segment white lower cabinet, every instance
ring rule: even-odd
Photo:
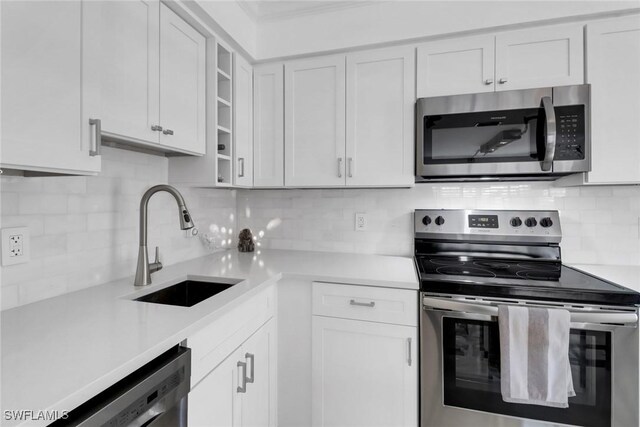
[[[233,426],[254,427],[276,426],[276,349],[274,320],[270,320],[195,386],[189,394],[189,406],[188,425],[192,427],[229,427]]]
[[[417,348],[418,300],[417,291],[321,282],[312,282],[312,389],[311,418],[313,427],[372,427],[376,426],[397,427],[418,425],[418,369]]]
[[[188,425],[192,427],[229,427],[238,425],[239,413],[240,408],[235,398],[238,381],[237,363],[242,356],[240,347],[190,391],[189,397]]]
[[[312,423],[313,427],[382,426],[409,426],[414,427],[418,425],[418,382],[417,327],[314,316],[312,322]]]

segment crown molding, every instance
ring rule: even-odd
[[[249,4],[257,0],[235,0],[238,4],[253,21],[257,23],[267,22],[271,22],[298,17],[325,13],[340,10],[373,5],[382,2],[379,0],[345,0],[337,1],[337,0],[317,2],[312,5],[307,6],[295,10],[283,11],[262,14]],[[271,0],[266,0],[263,2],[267,3]]]

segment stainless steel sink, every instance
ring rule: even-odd
[[[187,280],[140,297],[135,299],[135,301],[186,307],[191,307],[233,286],[242,281],[235,279],[225,279],[225,282],[212,282],[193,280]]]

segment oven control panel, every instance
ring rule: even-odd
[[[486,241],[532,243],[551,243],[556,244],[561,241],[561,232],[559,215],[557,211],[526,211],[504,210],[453,210],[416,210],[414,216],[414,229],[416,238],[455,241]]]

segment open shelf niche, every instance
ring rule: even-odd
[[[215,55],[216,65],[216,121],[217,149],[216,153],[217,173],[217,186],[232,186],[233,168],[232,158],[233,156],[232,148],[233,134],[233,92],[232,94],[233,83],[232,79],[233,73],[233,68],[232,52],[229,48],[216,41],[216,51]]]

